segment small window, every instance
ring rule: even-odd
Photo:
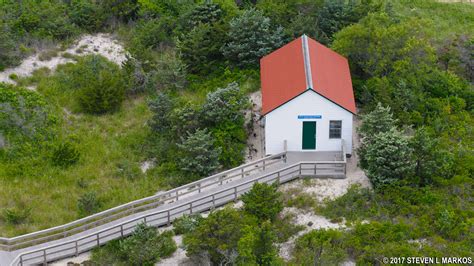
[[[330,121],[329,132],[329,138],[332,139],[340,139],[341,137],[342,121],[338,120],[332,120]]]

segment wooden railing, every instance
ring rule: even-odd
[[[44,230],[35,232],[12,238],[0,238],[0,250],[10,251],[35,245],[67,237],[132,214],[155,208],[165,203],[173,202],[185,197],[222,184],[228,182],[250,175],[263,170],[272,165],[286,160],[286,152],[269,156],[214,175],[199,180],[165,192],[159,193],[155,195],[127,203],[81,219],[62,225]]]
[[[187,202],[162,210],[146,214],[76,239],[42,248],[32,251],[20,254],[13,260],[12,265],[28,265],[45,263],[68,257],[75,256],[81,253],[102,245],[111,240],[130,235],[136,226],[141,223],[156,227],[170,225],[173,220],[185,214],[191,214],[211,210],[232,201],[236,201],[239,196],[250,190],[252,185],[257,182],[266,183],[274,183],[281,184],[298,178],[302,176],[311,176],[316,174],[318,170],[327,166],[338,166],[345,169],[345,154],[342,161],[335,161],[299,162],[272,172],[267,174],[253,178],[241,183],[236,182],[233,186],[199,197]]]

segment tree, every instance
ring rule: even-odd
[[[212,126],[221,124],[227,121],[233,121],[238,123],[244,119],[243,110],[248,106],[249,102],[248,98],[240,89],[236,81],[228,84],[225,88],[220,88],[213,92],[207,93],[206,101],[203,106],[202,111],[205,123]]]
[[[362,166],[365,168],[367,176],[377,190],[385,185],[391,184],[408,177],[412,174],[414,163],[412,159],[412,150],[409,144],[409,139],[395,128],[391,128],[390,130],[374,135],[370,143],[366,144],[366,149],[364,155],[365,164]]]
[[[69,15],[71,22],[75,24],[79,27],[91,32],[101,29],[105,22],[106,16],[104,11],[100,5],[96,4],[89,0],[74,0],[70,2],[69,11]]]
[[[180,54],[181,58],[186,65],[190,73],[198,74],[199,73],[209,73],[217,67],[217,65],[223,58],[220,48],[224,45],[226,36],[225,34],[226,30],[222,24],[216,23],[210,24],[206,23],[204,24],[199,24],[193,28],[186,34],[180,37],[177,43],[177,47]]]
[[[171,128],[171,120],[170,116],[175,104],[172,100],[166,93],[160,92],[156,97],[148,102],[148,105],[153,114],[152,118],[148,123],[153,131],[160,134],[168,133]]]
[[[366,168],[367,166],[366,156],[367,148],[372,142],[375,135],[379,133],[386,132],[392,128],[396,126],[397,120],[393,118],[390,107],[384,107],[378,102],[375,109],[369,113],[362,116],[362,121],[361,125],[357,130],[361,137],[361,144],[357,151],[360,157],[359,163],[362,168]]]
[[[209,258],[213,264],[218,265],[233,264],[237,258],[237,244],[242,235],[242,229],[244,224],[248,222],[244,217],[241,212],[232,208],[224,208],[224,209],[212,212],[211,212],[207,218],[200,222],[196,229],[188,234],[185,235],[183,240],[186,247],[187,255],[191,257]]]
[[[240,265],[275,265],[280,263],[278,256],[277,250],[274,244],[276,240],[276,237],[271,224],[269,221],[265,221],[258,227],[247,226],[243,228],[243,234],[238,243],[238,250],[239,256],[238,260]]]
[[[252,9],[247,10],[241,15],[235,18],[230,21],[230,28],[228,34],[229,40],[221,49],[225,57],[241,67],[254,67],[258,65],[259,59],[284,44],[284,39],[283,28],[279,27],[274,29],[269,18],[265,17],[261,11],[252,8]]]
[[[211,129],[212,135],[214,136],[215,142],[216,147],[220,147],[222,151],[219,157],[219,161],[221,165],[225,168],[229,168],[236,167],[244,162],[244,152],[246,145],[247,137],[247,133],[243,125],[243,120],[241,124],[230,121],[226,121],[216,126]]]
[[[172,45],[173,43],[171,36],[176,23],[171,17],[161,17],[158,19],[142,19],[137,22],[137,26],[132,29],[132,37],[128,46],[128,49],[134,57],[143,61],[152,61],[153,57],[150,53],[151,50],[158,49]]]
[[[196,6],[190,13],[189,19],[189,23],[194,27],[200,24],[211,24],[220,20],[221,19],[223,15],[223,11],[218,4],[213,3],[210,1],[206,1],[206,2]]]
[[[78,102],[84,112],[95,114],[101,114],[118,110],[120,107],[125,95],[125,88],[119,67],[115,64],[100,56],[91,55],[93,56],[87,56],[80,60],[76,65],[73,78],[80,83],[74,85],[79,86],[79,91]]]
[[[188,132],[187,137],[182,139],[180,144],[178,146],[182,152],[179,161],[179,165],[185,172],[202,176],[207,176],[219,167],[219,163],[218,159],[221,152],[221,148],[215,148],[212,136],[207,129],[199,129],[192,133]]]
[[[320,230],[314,230],[302,236],[296,240],[293,255],[296,264],[301,265],[337,265],[343,262],[347,255],[343,247],[343,233],[337,230],[331,229],[326,230],[322,229]]]
[[[140,223],[134,230],[131,236],[121,241],[119,246],[122,260],[130,265],[154,265],[162,257],[170,256],[176,249],[176,244],[172,238],[173,234],[172,231],[167,231],[160,234],[158,233],[156,228],[148,226],[144,223]]]
[[[244,211],[256,217],[261,223],[267,220],[274,221],[279,213],[283,208],[281,197],[281,193],[277,189],[277,185],[275,184],[270,185],[263,183],[255,183],[250,191],[242,196],[242,200],[244,204]]]
[[[151,89],[151,91],[165,89],[182,89],[186,87],[187,83],[187,69],[186,65],[177,54],[172,51],[168,51],[160,55],[160,58],[156,62],[156,70],[152,71],[148,80],[147,88]]]
[[[9,27],[5,24],[0,22],[0,71],[9,66],[14,65],[18,63],[21,57],[21,55],[18,49],[18,45],[15,41],[13,34],[11,34]]]
[[[402,67],[408,70],[417,68],[421,65],[435,65],[435,53],[426,36],[424,22],[417,19],[408,19],[398,23],[394,19],[390,18],[388,14],[383,12],[379,13],[373,13],[362,19],[359,23],[346,27],[337,33],[335,36],[332,48],[336,51],[348,57],[351,65],[352,72],[357,77],[365,78],[377,76],[379,77],[387,75],[396,69]]]
[[[361,126],[357,129],[362,138],[369,138],[379,133],[387,131],[396,125],[398,119],[394,119],[389,106],[383,107],[381,103],[377,103],[377,105],[375,109],[369,113],[362,116],[361,122],[362,122]]]
[[[439,140],[435,138],[433,132],[428,128],[422,127],[417,129],[415,134],[409,143],[412,149],[415,162],[414,174],[418,179],[418,184],[421,186],[427,185],[433,182],[434,177],[441,174],[446,177],[448,174],[443,175],[446,170],[451,168],[450,156],[440,149]]]

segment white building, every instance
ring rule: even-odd
[[[347,59],[305,35],[289,43],[261,59],[262,114],[264,118],[265,130],[265,154],[275,154],[285,150],[292,151],[341,151],[341,144],[344,143],[346,154],[352,154],[352,138],[353,116],[356,112],[354,97],[349,67]]]

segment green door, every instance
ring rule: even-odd
[[[302,145],[302,149],[316,149],[316,121],[303,121],[303,130]]]

